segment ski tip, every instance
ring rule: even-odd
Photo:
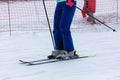
[[[91,54],[87,57],[91,58],[96,56],[96,54]]]
[[[20,65],[21,64],[23,64],[25,63],[21,60],[19,60]]]
[[[21,60],[18,61],[22,64],[28,63],[28,62]]]
[[[19,60],[19,62],[24,62],[21,60]]]

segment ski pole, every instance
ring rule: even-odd
[[[44,0],[42,0],[43,2],[44,9],[47,21],[50,33],[53,45],[53,48],[55,46],[53,37],[51,28],[48,16],[46,6]]]
[[[91,15],[87,13],[80,8],[76,6],[77,9],[84,12],[89,16],[93,18],[99,22],[107,27],[112,30],[114,31],[112,32],[116,32],[116,30],[112,28],[103,22]]]

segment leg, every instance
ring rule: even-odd
[[[55,10],[54,19],[54,28],[53,32],[55,44],[55,49],[58,50],[63,50],[63,43],[60,31],[60,23],[62,11],[60,7],[59,6],[58,4]]]
[[[68,6],[64,3],[62,10],[62,14],[60,24],[60,31],[62,35],[63,42],[64,50],[70,52],[68,51],[73,51],[74,49],[73,41],[72,38],[71,34],[70,27],[74,14],[75,10],[75,6],[71,7]]]
[[[92,24],[95,24],[96,23],[94,18],[91,17],[92,16],[94,17],[93,12],[88,12],[89,16],[90,14],[91,16],[88,17],[87,20],[89,22]]]

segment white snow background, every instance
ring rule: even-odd
[[[84,24],[79,25],[83,27],[77,28],[71,30],[73,38],[74,44],[78,54],[81,53],[85,55],[96,54],[96,57],[92,58],[81,59],[68,61],[47,64],[32,66],[27,66],[22,64],[18,61],[19,59],[26,60],[33,60],[46,58],[51,52],[53,49],[53,47],[51,39],[49,32],[49,30],[41,30],[41,31],[37,33],[29,32],[12,32],[12,36],[9,36],[8,33],[0,33],[0,80],[120,80],[120,24],[117,24],[109,25],[113,28],[117,30],[117,32],[114,32],[103,25],[87,25],[83,23]]]

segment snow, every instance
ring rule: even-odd
[[[0,33],[0,62],[1,60],[0,67],[0,80],[120,80],[120,29],[120,24],[110,24],[108,25],[117,31],[118,32],[114,32],[108,28],[103,25],[91,25],[83,23],[78,24],[77,22],[71,25],[74,26],[71,30],[73,38],[74,44],[78,54],[90,55],[91,54],[96,54],[96,57],[92,58],[83,59],[67,61],[55,63],[47,64],[32,66],[27,66],[22,64],[18,61],[19,59],[26,60],[33,60],[46,58],[46,56],[50,54],[53,49],[53,46],[51,38],[49,32],[49,30],[41,30],[38,32],[29,32],[18,31],[12,32],[12,37],[11,35],[10,37],[8,32]],[[5,25],[7,24],[3,23],[1,23]],[[78,27],[76,29],[76,26],[80,26]]]
[[[120,37],[120,33],[119,29],[117,32],[108,31],[102,30],[104,31],[89,31],[91,30],[82,31],[82,29],[72,29],[72,33],[75,46],[77,53],[82,53],[85,55],[96,54],[96,57],[94,58],[83,59],[68,61],[61,62],[48,64],[33,66],[27,66],[19,63],[18,59],[29,60],[34,60],[39,59],[46,58],[46,56],[50,54],[50,53],[53,49],[52,42],[49,33],[49,31],[44,30],[38,33],[29,33],[31,32],[25,33],[21,33],[15,32],[11,37],[7,34],[5,33],[1,34],[0,41],[1,41],[0,48],[0,62],[1,60],[0,67],[0,80],[49,80],[76,80],[81,80],[79,79],[86,80],[120,80],[120,54]],[[103,29],[104,25],[100,27]],[[95,27],[90,26],[94,29]]]

